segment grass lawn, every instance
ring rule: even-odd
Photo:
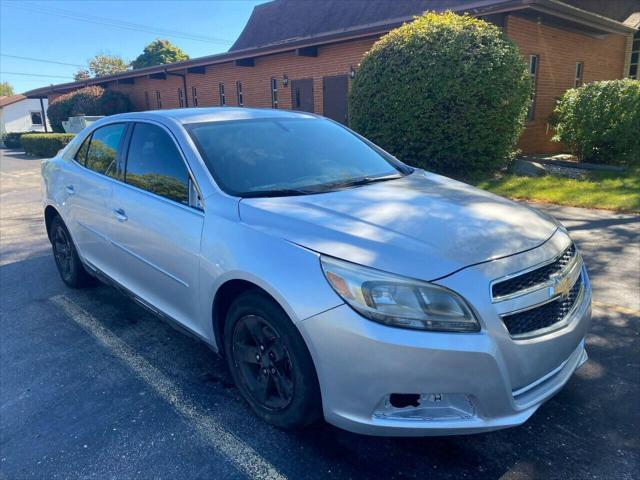
[[[510,174],[500,174],[490,178],[479,179],[469,182],[478,187],[508,198],[589,208],[607,209],[622,212],[640,212],[640,168],[629,169],[626,173],[593,172],[586,179],[578,180],[548,175],[543,177],[523,177]]]

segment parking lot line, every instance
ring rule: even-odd
[[[635,310],[630,308],[620,306],[612,305],[594,300],[591,301],[593,306],[609,310],[615,311],[615,312],[627,315],[640,317],[640,311]]]
[[[287,478],[252,448],[226,429],[217,421],[201,409],[190,402],[178,386],[165,375],[136,352],[127,344],[103,326],[95,317],[64,295],[58,295],[48,299],[55,305],[63,310],[73,321],[90,334],[121,360],[179,413],[185,417],[202,437],[206,441],[219,451],[241,471],[250,478],[259,479],[283,479]]]

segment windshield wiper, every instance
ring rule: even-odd
[[[355,186],[358,186],[400,178],[405,175],[400,174],[389,174],[391,175],[357,177],[353,179],[310,186],[304,189],[279,189],[259,190],[242,193],[240,196],[244,198],[275,197],[293,196],[308,195],[327,192],[327,191]]]
[[[243,198],[276,197],[293,196],[308,195],[313,194],[318,192],[310,190],[300,189],[274,189],[270,190],[259,190],[242,193],[240,196]]]
[[[344,188],[355,186],[360,186],[378,182],[386,181],[396,179],[403,177],[403,174],[389,174],[391,175],[375,176],[368,176],[358,177],[349,180],[329,183],[320,185],[314,188],[314,190],[323,191],[335,189]]]

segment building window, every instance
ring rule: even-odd
[[[224,85],[223,83],[219,83],[219,96],[220,106],[224,106],[226,105],[225,92]]]
[[[631,56],[630,62],[629,77],[633,79],[640,79],[639,70],[640,42],[640,31],[635,33],[633,40]]]
[[[237,104],[237,105],[241,107],[244,105],[243,98],[242,84],[240,81],[236,81]]]
[[[575,69],[575,71],[574,88],[579,87],[582,85],[583,81],[583,62],[576,62]]]
[[[160,91],[158,90],[156,90],[156,97],[157,109],[162,109],[162,104]]]
[[[149,95],[147,91],[144,92],[144,93],[146,109],[149,110],[150,110],[150,102]]]
[[[277,79],[274,77],[275,78],[271,78],[271,90],[272,108],[277,109],[278,107],[278,96],[277,83]]]
[[[537,84],[537,76],[539,68],[539,55],[529,55],[528,69],[532,87],[531,94],[531,98],[529,108],[527,114],[527,121],[534,121],[535,109],[536,96]]]
[[[33,125],[43,125],[42,116],[41,112],[37,111],[31,111],[30,113],[32,126]]]
[[[184,106],[184,93],[182,89],[183,88],[178,88],[178,92],[179,108],[183,108]]]
[[[192,88],[192,103],[193,107],[197,107],[198,105],[197,89],[194,85]]]

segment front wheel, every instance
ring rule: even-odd
[[[78,256],[77,251],[66,226],[60,217],[56,216],[51,222],[49,236],[52,246],[53,253],[56,265],[61,278],[66,285],[72,288],[82,288],[93,284],[93,278],[87,273]]]
[[[287,315],[275,301],[259,290],[252,290],[242,294],[233,302],[226,320],[224,337],[227,362],[233,378],[242,395],[257,415],[269,423],[282,428],[296,428],[310,425],[318,420],[322,413],[320,392],[314,365],[305,343],[297,329]]]

